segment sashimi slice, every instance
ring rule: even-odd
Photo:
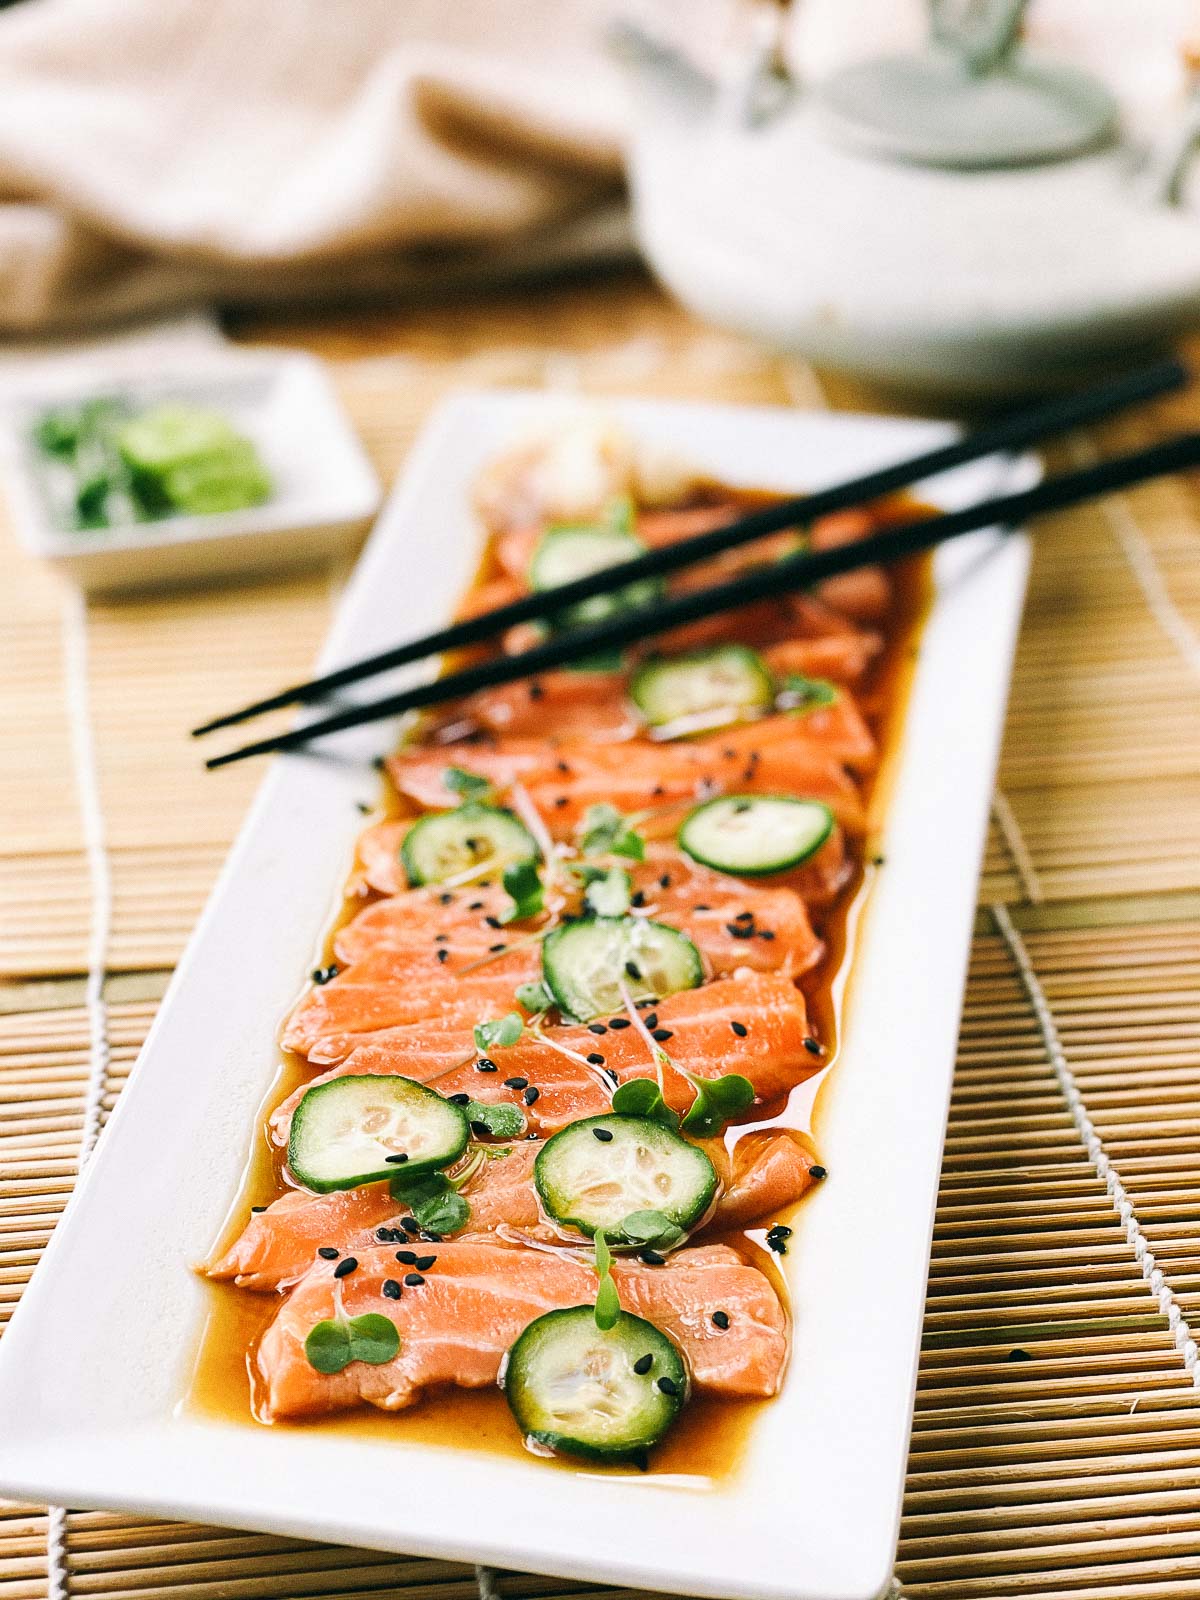
[[[366,1403],[394,1411],[415,1403],[425,1392],[450,1385],[476,1389],[495,1383],[504,1353],[528,1324],[547,1311],[587,1303],[595,1298],[597,1276],[585,1257],[508,1247],[482,1239],[431,1245],[435,1259],[418,1286],[403,1286],[397,1299],[383,1295],[384,1282],[401,1283],[406,1273],[391,1246],[377,1245],[359,1253],[355,1271],[337,1280],[333,1263],[317,1263],[296,1286],[263,1336],[257,1355],[260,1413],[266,1420],[323,1414]],[[725,1246],[681,1250],[660,1267],[621,1263],[613,1271],[622,1305],[669,1333],[684,1350],[697,1391],[729,1395],[769,1396],[778,1390],[787,1350],[785,1313],[769,1280]],[[400,1335],[399,1353],[385,1365],[352,1362],[336,1374],[319,1374],[306,1359],[303,1345],[314,1325],[339,1313],[351,1319],[371,1312],[390,1318]],[[713,1310],[724,1310],[729,1326],[720,1330],[711,1321]]]
[[[514,1046],[490,1046],[488,1056],[498,1071],[481,1074],[473,1057],[451,1065],[448,1031],[427,1036],[424,1024],[380,1031],[360,1043],[338,1067],[312,1081],[320,1083],[342,1075],[395,1073],[431,1083],[444,1095],[467,1093],[478,1099],[521,1106],[532,1132],[549,1133],[573,1120],[605,1110],[609,1096],[606,1081],[655,1076],[658,1071],[640,1031],[620,1016],[605,1022],[603,1034],[581,1025],[546,1028],[546,1043],[527,1032]],[[803,995],[787,978],[748,971],[673,995],[640,1014],[669,1037],[661,1041],[675,1065],[662,1068],[664,1097],[674,1110],[687,1112],[696,1092],[685,1073],[707,1078],[734,1071],[750,1079],[761,1105],[776,1101],[822,1066],[823,1057],[805,1047],[809,1034]],[[285,1145],[292,1111],[309,1084],[290,1095],[271,1116],[272,1138]],[[467,1027],[459,1038],[471,1052]],[[524,1080],[515,1088],[506,1080]]]
[[[591,805],[608,802],[626,813],[693,802],[706,794],[725,791],[790,794],[824,800],[845,829],[859,833],[864,825],[863,805],[855,784],[838,760],[799,741],[743,751],[717,735],[709,739],[656,745],[644,740],[612,745],[565,741],[556,746],[540,740],[512,739],[493,747],[448,748],[434,752],[418,749],[393,756],[388,767],[397,788],[423,806],[436,809],[454,805],[456,796],[443,783],[448,765],[457,764],[487,778],[502,791],[521,783],[555,836],[568,837]]]

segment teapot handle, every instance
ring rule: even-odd
[[[1141,186],[1150,202],[1177,207],[1182,201],[1183,182],[1200,142],[1200,85],[1191,92],[1184,108],[1181,118],[1151,150],[1141,174]]]

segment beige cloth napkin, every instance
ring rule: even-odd
[[[628,231],[620,220],[622,140],[627,114],[622,86],[598,39],[608,10],[601,0],[32,0],[0,13],[0,332],[12,334],[87,325],[137,312],[200,302],[346,296],[444,283],[449,277],[518,272],[548,261],[628,248]]]

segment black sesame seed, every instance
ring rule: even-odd
[[[768,1238],[773,1236],[783,1238],[787,1238],[791,1236],[793,1231],[791,1227],[781,1224],[775,1224],[768,1232]]]
[[[608,1024],[609,1028],[613,1030],[619,1030],[627,1028],[631,1026],[629,1019],[620,1016],[611,1018]]]
[[[385,1163],[390,1164],[404,1164],[409,1158],[407,1152],[396,1152],[385,1157]]]
[[[385,1243],[390,1242],[390,1229],[383,1227],[376,1229],[375,1236],[378,1242]]]
[[[402,1286],[400,1282],[394,1279],[389,1278],[384,1281],[382,1285],[382,1292],[384,1296],[390,1299],[395,1300],[400,1299],[402,1292]]]
[[[640,1258],[645,1264],[653,1266],[660,1266],[665,1264],[665,1257],[654,1249],[646,1247],[639,1252]]]
[[[671,884],[671,878],[669,874],[663,874],[659,879],[659,886],[664,890],[669,888]]]
[[[524,1090],[523,1097],[524,1102],[527,1106],[531,1106],[538,1100],[541,1091],[535,1086],[530,1086]]]
[[[525,1077],[515,1076],[504,1080],[504,1086],[514,1090],[521,1090],[527,1087],[528,1081]]]
[[[712,1313],[711,1320],[714,1326],[722,1330],[728,1329],[730,1325],[730,1317],[724,1310],[719,1310]]]
[[[665,795],[666,791],[664,787],[660,784],[655,786],[651,791],[651,796],[654,798],[660,798]]]
[[[537,1131],[530,1131],[525,1136],[527,1140],[534,1141],[539,1140],[541,1136]]]
[[[787,1244],[785,1239],[780,1236],[768,1235],[766,1241],[769,1249],[778,1254],[782,1255],[787,1253]]]
[[[710,905],[706,903],[698,903],[694,905],[693,910],[698,913],[707,912],[712,909]]]
[[[734,920],[738,922],[752,922],[755,920],[754,913],[748,910],[744,910],[736,915]]]
[[[501,942],[489,946],[489,953],[496,954],[504,952],[507,947],[505,943]]]
[[[643,1019],[646,1027],[653,1030],[658,1024],[658,1017],[656,1012],[652,1012]]]
[[[317,1255],[326,1260],[334,1260],[338,1259],[340,1252],[337,1248],[329,1246],[318,1247]]]
[[[544,696],[545,691],[541,684],[536,681],[534,681],[529,684],[528,693],[531,701],[540,701]]]
[[[614,1085],[619,1085],[621,1080],[619,1075],[616,1070],[610,1067],[606,1067],[605,1070],[606,1075]]]
[[[468,909],[474,911],[483,910],[485,902],[480,900],[468,904]]]
[[[805,1049],[811,1054],[819,1056],[825,1053],[823,1048],[815,1038],[808,1037],[804,1039],[803,1044]]]
[[[734,939],[747,940],[754,936],[753,926],[731,922],[726,924],[726,930]]]
[[[469,1125],[471,1130],[477,1137],[482,1138],[488,1136],[491,1131],[486,1122],[479,1120],[472,1120]]]
[[[451,1094],[448,1098],[450,1103],[461,1106],[467,1105],[470,1101],[470,1094],[463,1092]]]
[[[633,1367],[633,1371],[639,1375],[645,1375],[650,1371],[653,1364],[653,1354],[647,1353],[634,1362]]]
[[[435,943],[445,944],[449,942],[449,935],[445,933],[441,933],[436,935],[435,936]]]
[[[614,1136],[612,1130],[597,1126],[592,1129],[593,1136],[599,1141],[605,1143],[612,1142]]]
[[[449,952],[444,948],[439,948],[436,952],[436,957],[438,961],[443,963],[449,959]]]
[[[569,797],[565,795],[558,795],[554,801],[554,806],[559,809],[565,808],[569,803]]]
[[[314,969],[311,974],[312,981],[319,986],[326,984],[338,974],[339,968],[335,962],[326,967]]]
[[[475,1064],[475,1070],[482,1073],[495,1073],[498,1069],[496,1063],[487,1057],[481,1057]]]
[[[636,980],[640,980],[642,976],[642,972],[635,962],[631,960],[625,962],[625,973]]]
[[[560,759],[556,763],[556,768],[561,774],[569,776],[571,770],[568,764],[564,760]]]
[[[401,1250],[396,1253],[395,1259],[402,1264],[414,1266],[417,1258],[415,1253],[410,1250]]]
[[[371,803],[359,800],[355,803],[360,814],[367,815],[373,811],[374,807]]]
[[[640,908],[644,907],[646,903],[646,897],[643,891],[639,890],[630,895],[630,904],[635,907]]]
[[[760,929],[758,932],[758,937],[767,942],[775,941],[776,935],[774,931],[767,929]]]
[[[442,906],[447,906],[453,903],[454,896],[452,892],[448,891],[444,891],[438,895],[438,901]]]
[[[827,1168],[822,1165],[814,1165],[809,1169],[811,1177],[819,1181],[824,1179],[827,1175]]]
[[[588,1030],[594,1034],[599,1035],[603,1035],[608,1031],[606,1025],[600,1022],[593,1022],[588,1024]]]
[[[484,924],[494,929],[498,929],[502,927],[500,920],[493,915],[489,915],[484,918]]]
[[[661,1376],[657,1381],[657,1386],[661,1392],[673,1397],[678,1395],[680,1391],[677,1382],[671,1378],[666,1376]]]
[[[334,1274],[335,1278],[343,1278],[354,1272],[358,1266],[358,1262],[356,1258],[352,1257],[346,1257],[338,1263],[334,1270]]]
[[[423,1272],[432,1267],[436,1263],[437,1257],[435,1253],[418,1257],[415,1264],[418,1269]]]
[[[732,1032],[739,1038],[745,1038],[748,1034],[748,1030],[745,1024],[735,1020],[730,1023]]]
[[[652,1037],[659,1042],[665,1042],[669,1040],[673,1037],[673,1032],[667,1028],[658,1027],[651,1030]]]
[[[250,1209],[252,1214],[259,1214],[265,1212],[268,1208],[265,1206],[252,1206]]]
[[[601,1054],[597,1052],[589,1052],[585,1059],[591,1064],[601,1066],[605,1064],[605,1057]]]
[[[425,1282],[424,1277],[418,1272],[411,1272],[406,1274],[403,1281],[406,1286],[413,1287],[422,1286]]]
[[[414,1218],[410,1216],[401,1217],[401,1226],[406,1233],[420,1233],[420,1227]]]

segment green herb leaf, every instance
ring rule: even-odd
[[[518,1043],[522,1036],[525,1025],[524,1020],[518,1012],[513,1011],[498,1019],[488,1020],[476,1025],[474,1029],[474,1041],[478,1050],[485,1052],[497,1047],[510,1047]]]
[[[696,1090],[696,1098],[683,1119],[682,1126],[686,1132],[709,1136],[719,1133],[727,1121],[752,1105],[755,1098],[754,1086],[746,1078],[738,1074],[727,1074],[711,1079],[694,1076],[686,1074]]]
[[[635,1211],[626,1216],[621,1225],[621,1233],[629,1243],[640,1246],[655,1245],[670,1249],[682,1242],[685,1236],[684,1231],[661,1212],[653,1209]]]
[[[609,500],[604,511],[604,521],[615,530],[625,533],[633,533],[635,528],[635,506],[632,497],[628,495],[618,495]]]
[[[515,1000],[527,1011],[532,1014],[541,1014],[553,1004],[553,998],[544,983],[540,979],[519,985],[515,991]]]
[[[789,675],[776,699],[777,706],[780,710],[798,713],[805,713],[834,703],[838,698],[838,688],[827,680],[810,678],[800,675]]]
[[[477,1131],[475,1124],[482,1124],[490,1136],[505,1139],[518,1138],[525,1132],[526,1119],[518,1107],[508,1104],[485,1103],[472,1099],[464,1109],[473,1131]]]
[[[491,792],[492,785],[489,779],[457,766],[449,766],[442,772],[442,782],[444,787],[459,795],[461,801],[481,800]]]
[[[350,1320],[348,1325],[350,1352],[350,1359],[373,1365],[381,1365],[393,1359],[400,1349],[400,1336],[394,1324],[384,1315],[377,1313],[366,1313]]]
[[[614,866],[606,872],[595,875],[585,888],[584,899],[587,909],[597,916],[617,917],[625,915],[630,910],[632,885],[629,873],[625,869]]]
[[[513,904],[498,919],[505,924],[537,915],[544,907],[543,887],[536,865],[528,860],[510,865],[503,870],[503,886],[513,900]]]
[[[316,1324],[307,1335],[304,1346],[306,1358],[314,1369],[326,1375],[340,1372],[352,1360],[350,1327],[345,1321],[325,1320]]]
[[[595,1324],[602,1331],[609,1331],[620,1317],[621,1308],[616,1286],[611,1275],[612,1257],[604,1231],[600,1229],[594,1234],[595,1254],[595,1265],[599,1280],[594,1311]]]
[[[612,805],[601,803],[589,807],[584,817],[579,843],[585,855],[615,854],[639,861],[644,859],[645,849],[643,838],[630,826],[629,820]]]
[[[674,1131],[678,1131],[680,1119],[677,1114],[667,1106],[657,1085],[651,1078],[635,1078],[623,1083],[615,1091],[612,1098],[612,1109],[619,1114],[641,1117],[647,1120],[658,1123]]]
[[[439,1173],[417,1177],[406,1182],[402,1173],[391,1178],[390,1187],[393,1198],[408,1209],[423,1231],[445,1235],[461,1231],[470,1217],[470,1206],[444,1175]]]

